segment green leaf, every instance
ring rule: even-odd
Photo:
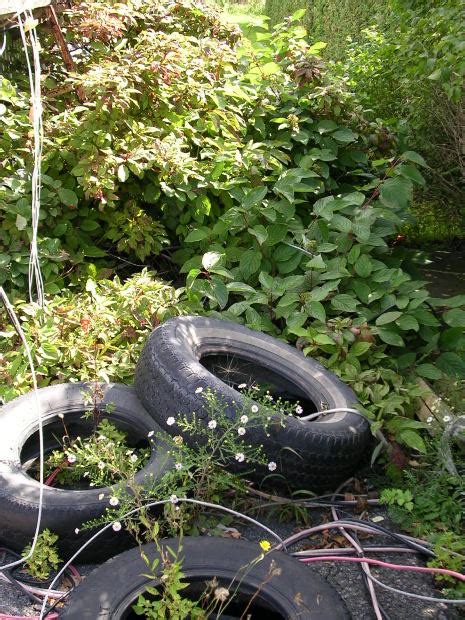
[[[427,163],[426,162],[422,156],[417,153],[413,151],[406,151],[401,155],[401,159],[405,160],[406,161],[410,161],[424,167],[428,167]]]
[[[254,288],[242,282],[231,282],[226,285],[228,290],[232,292],[249,293],[255,293],[256,291]]]
[[[464,358],[456,353],[452,352],[444,352],[439,357],[436,362],[437,366],[446,374],[450,376],[461,378],[465,378],[465,362]]]
[[[308,313],[311,317],[315,318],[325,324],[326,318],[326,314],[324,306],[320,302],[316,301],[311,301],[305,306]]]
[[[313,337],[313,341],[321,345],[333,345],[335,344],[334,340],[327,335],[325,334],[318,334]]]
[[[465,311],[458,308],[454,308],[444,313],[443,317],[446,323],[452,327],[465,327]]]
[[[280,65],[275,62],[268,62],[261,66],[260,67],[260,72],[265,76],[269,76],[280,72],[282,70],[281,69]]]
[[[411,199],[412,191],[412,186],[410,181],[400,177],[387,179],[381,186],[380,195],[380,200],[385,206],[396,209],[402,209],[406,208]]]
[[[410,330],[419,331],[419,326],[418,322],[414,316],[408,315],[404,315],[399,318],[396,322],[400,329],[406,331]]]
[[[244,279],[248,279],[252,275],[258,271],[260,267],[262,258],[261,254],[258,250],[250,249],[242,254],[239,264],[239,267]]]
[[[27,219],[21,215],[19,214],[17,214],[15,223],[16,227],[19,231],[21,231],[25,229],[27,225]]]
[[[334,228],[339,231],[345,233],[349,233],[352,228],[352,221],[344,216],[337,214],[333,214],[331,222]]]
[[[191,243],[199,241],[204,239],[209,236],[210,231],[207,229],[202,229],[198,228],[200,229],[195,229],[188,234],[184,241],[187,243]]]
[[[271,246],[275,245],[280,242],[285,238],[287,234],[288,228],[285,224],[272,224],[267,227],[268,236],[264,244],[267,246]]]
[[[379,328],[378,333],[381,340],[387,344],[394,346],[402,347],[406,346],[401,336],[397,333],[387,329],[383,328]]]
[[[77,207],[78,203],[78,198],[75,192],[71,190],[64,188],[58,188],[58,196],[63,205],[74,207]]]
[[[124,183],[128,178],[129,176],[129,171],[127,167],[123,164],[121,164],[118,168],[117,175],[119,180]]]
[[[212,283],[212,290],[215,297],[220,307],[223,308],[226,306],[228,300],[229,292],[225,285],[220,279],[213,275],[211,285]]]
[[[360,341],[358,342],[357,342],[353,345],[352,346],[349,351],[349,355],[353,356],[358,357],[362,355],[370,348],[372,343]]]
[[[248,228],[248,232],[254,236],[256,238],[260,245],[261,245],[266,241],[268,237],[268,233],[266,229],[263,225],[256,225],[252,228]]]
[[[371,274],[372,270],[372,263],[370,259],[367,254],[362,254],[357,261],[355,265],[355,270],[357,274],[361,277],[366,278]]]
[[[413,181],[414,182],[419,185],[423,185],[426,183],[424,178],[415,166],[408,164],[401,164],[396,170],[398,174]]]
[[[418,365],[415,369],[416,374],[420,376],[428,379],[435,380],[442,378],[442,372],[436,367],[432,364],[428,363]]]
[[[268,187],[262,186],[264,187],[258,187],[253,189],[248,192],[242,201],[242,205],[245,209],[249,209],[259,203],[262,202],[268,191]]]
[[[90,232],[98,229],[100,226],[98,222],[94,220],[90,219],[84,219],[79,224],[80,228],[86,232]]]
[[[350,295],[346,294],[339,294],[334,296],[331,300],[331,305],[337,310],[349,312],[354,312],[359,302],[355,298]]]
[[[326,268],[326,265],[322,258],[320,254],[319,254],[315,256],[307,263],[307,268],[310,269],[315,269],[317,270]]]
[[[332,133],[332,137],[337,141],[342,143],[347,144],[354,141],[356,139],[356,135],[349,129],[347,128],[343,128],[345,129],[340,129]]]
[[[397,320],[398,318],[402,316],[402,313],[397,311],[393,311],[395,312],[388,312],[383,314],[376,319],[376,325],[381,326],[392,322]]]
[[[410,429],[405,429],[400,432],[398,436],[401,442],[402,442],[411,448],[416,450],[422,453],[426,453],[426,447],[424,441],[419,433],[414,430]]]

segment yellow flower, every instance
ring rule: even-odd
[[[266,540],[263,540],[259,542],[261,548],[266,552],[270,550],[271,546],[270,542]]]

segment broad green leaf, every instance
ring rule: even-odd
[[[459,378],[465,378],[465,360],[463,356],[461,356],[454,352],[443,352],[439,357],[436,362],[437,366],[447,375]]]
[[[249,209],[259,203],[262,202],[268,191],[268,188],[263,186],[264,187],[258,187],[253,189],[248,192],[242,201],[242,205],[245,209]]]
[[[406,151],[401,155],[401,159],[412,162],[424,167],[428,167],[427,163],[426,162],[422,156],[417,153],[413,151]]]
[[[337,141],[342,143],[347,144],[354,141],[356,139],[356,135],[349,129],[347,128],[343,128],[345,129],[340,129],[332,133],[332,137]]]
[[[229,292],[224,283],[216,276],[212,276],[212,280],[211,284],[213,293],[221,309],[226,306],[228,300]]]
[[[337,310],[349,312],[354,312],[356,309],[359,302],[355,298],[350,295],[346,294],[339,294],[334,296],[331,300],[331,305]]]
[[[324,306],[320,302],[316,301],[312,301],[306,305],[306,310],[310,316],[317,319],[323,323],[325,323],[326,319],[326,314]]]
[[[335,343],[333,339],[327,335],[325,334],[317,334],[317,335],[313,337],[314,342],[321,345],[334,345]]]
[[[397,311],[393,311],[395,312],[388,312],[383,314],[376,319],[376,325],[381,326],[392,322],[397,320],[398,318],[402,316],[402,313]]]
[[[79,222],[81,223],[79,224],[80,228],[86,232],[90,232],[98,229],[100,226],[98,222],[94,220],[90,219],[85,219]]]
[[[258,250],[250,249],[242,254],[239,265],[240,270],[244,278],[247,280],[248,278],[259,270],[262,258],[261,254]]]
[[[424,441],[419,433],[414,430],[410,429],[404,429],[399,434],[399,439],[409,447],[414,449],[422,453],[426,453],[426,447]]]
[[[207,229],[202,229],[198,228],[200,229],[195,229],[188,234],[184,241],[187,243],[191,243],[203,240],[204,239],[209,235],[210,231]]]
[[[231,282],[226,285],[227,289],[231,292],[250,293],[255,293],[256,291],[254,288],[242,282]]]
[[[280,242],[285,238],[287,234],[288,228],[285,224],[272,224],[267,227],[268,236],[263,245],[270,246],[275,245]]]
[[[307,264],[307,268],[310,269],[314,269],[318,270],[327,268],[326,267],[326,265],[323,259],[319,253],[318,255],[314,256]]]
[[[432,364],[428,363],[424,363],[417,366],[415,369],[416,374],[420,376],[428,379],[435,380],[442,378],[442,372],[436,367]]]
[[[58,188],[58,196],[63,205],[74,207],[77,207],[78,203],[78,198],[75,192],[71,190],[64,188]]]
[[[406,208],[411,199],[412,193],[412,185],[409,180],[399,177],[398,177],[388,179],[382,183],[380,191],[380,200],[385,206],[397,209],[402,209]]]
[[[444,313],[443,317],[446,323],[452,327],[461,327],[465,328],[465,311],[458,308],[454,308]]]
[[[419,331],[419,326],[418,322],[414,316],[408,315],[403,315],[395,322],[402,330],[406,331],[410,330]]]
[[[256,225],[252,228],[248,228],[248,232],[254,236],[256,238],[260,245],[261,245],[267,240],[268,236],[267,230],[264,226],[259,224],[260,225]]]
[[[379,328],[378,333],[381,340],[387,344],[394,346],[400,347],[404,347],[405,344],[401,336],[397,333],[390,330],[386,328]]]
[[[27,219],[21,215],[19,214],[17,214],[15,223],[16,227],[19,231],[21,231],[25,229],[27,225]]]
[[[371,274],[372,270],[372,264],[371,260],[367,254],[362,254],[357,261],[355,265],[355,270],[357,274],[361,277],[366,278]]]
[[[349,355],[353,356],[358,357],[362,355],[370,348],[372,343],[360,341],[353,344],[349,351]]]

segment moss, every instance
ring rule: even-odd
[[[463,217],[456,209],[454,205],[437,202],[427,201],[417,201],[412,204],[410,211],[413,217],[411,222],[404,225],[401,231],[409,245],[423,245],[430,242],[446,242],[455,239],[465,239],[465,222]]]

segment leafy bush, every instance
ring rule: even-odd
[[[18,303],[17,310],[21,323],[32,349],[39,385],[43,386],[64,381],[96,380],[130,382],[138,355],[150,331],[162,321],[185,311],[181,290],[177,291],[162,281],[154,279],[150,272],[144,271],[121,283],[119,279],[95,281],[89,278],[85,292],[75,294],[68,290],[47,300],[47,305],[43,310],[32,304]],[[26,355],[14,330],[2,313],[0,327],[0,398],[8,400],[28,391],[31,386],[31,377]]]

